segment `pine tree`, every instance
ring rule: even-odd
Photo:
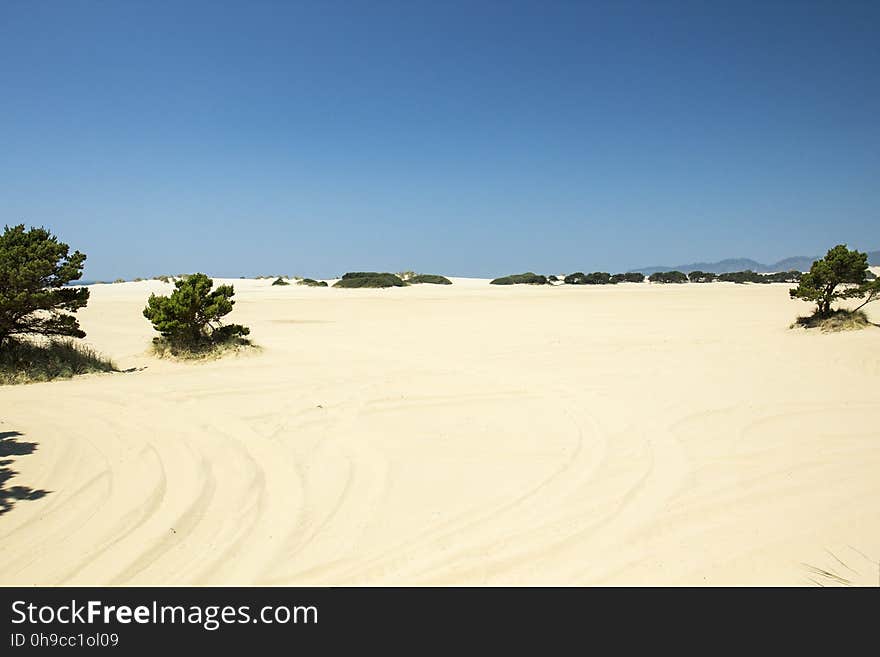
[[[16,335],[64,336],[80,338],[86,337],[72,313],[86,306],[90,291],[84,287],[64,287],[70,282],[80,279],[86,256],[78,251],[71,254],[68,245],[61,242],[45,228],[26,228],[21,224],[13,227],[6,226],[0,238],[0,348]]]

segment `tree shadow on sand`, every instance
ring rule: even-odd
[[[13,459],[7,457],[29,455],[37,449],[37,443],[21,441],[17,439],[22,433],[15,431],[0,432],[0,516],[11,510],[17,501],[40,499],[50,492],[21,485],[7,486],[7,482],[19,473],[8,467],[13,463]]]

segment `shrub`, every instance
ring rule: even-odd
[[[70,254],[68,245],[61,242],[44,228],[25,229],[23,224],[11,228],[7,226],[0,238],[0,350],[9,339],[17,335],[31,335],[73,337],[84,337],[85,333],[81,329],[76,318],[71,314],[86,306],[89,298],[89,290],[85,287],[65,287],[70,281],[80,280],[86,256],[78,251]]]
[[[693,283],[710,283],[715,281],[718,277],[715,273],[709,272],[704,272],[696,270],[689,273],[688,276],[689,281]]]
[[[270,285],[275,286],[285,286],[289,285],[289,282],[285,281],[283,278],[279,277]]]
[[[551,275],[548,277],[548,281],[554,283],[559,281],[558,277],[555,275]]]
[[[723,282],[731,282],[739,284],[752,283],[762,283],[767,282],[762,275],[750,270],[743,271],[723,273],[718,276],[717,280]]]
[[[348,272],[342,275],[342,279],[368,278],[386,275],[391,276],[395,276],[397,275],[386,272],[363,272],[357,271],[355,272]]]
[[[223,346],[250,344],[242,337],[249,334],[249,328],[236,324],[223,325],[220,319],[232,311],[234,290],[232,285],[222,285],[212,291],[213,281],[205,274],[197,273],[175,282],[175,289],[170,296],[158,296],[152,293],[143,314],[163,336],[153,340],[159,349],[166,346],[175,352],[186,355],[212,351]]]
[[[453,283],[449,279],[441,275],[425,274],[416,274],[407,279],[407,282],[411,284],[431,284],[450,285]]]
[[[625,273],[614,274],[611,278],[611,283],[619,283],[623,282],[638,283],[642,283],[645,278],[644,274],[637,272],[631,272]]]
[[[611,284],[611,274],[606,272],[594,272],[589,274],[585,278],[585,283],[591,285],[596,285]]]
[[[397,275],[386,272],[350,272],[345,274],[342,278],[334,284],[334,287],[347,288],[375,288],[402,287],[406,285]]]
[[[305,278],[297,282],[298,285],[303,285],[315,287],[328,287],[327,281],[319,281],[309,278]]]
[[[40,343],[22,339],[10,339],[0,353],[0,384],[26,383],[52,380],[56,378],[67,378],[77,375],[95,372],[113,372],[118,370],[112,361],[103,357],[89,347],[68,338],[44,341]]]
[[[536,285],[540,285],[547,284],[548,280],[545,276],[536,274],[532,272],[528,272],[521,274],[516,274],[498,278],[491,280],[489,284],[498,285],[529,284]]]
[[[802,277],[802,273],[792,269],[791,271],[779,272],[764,274],[762,275],[764,283],[796,283],[800,281]]]
[[[649,280],[653,283],[686,283],[688,279],[687,275],[680,271],[661,272],[655,272],[649,276]]]
[[[157,280],[163,282],[163,283],[167,283],[171,282],[171,278],[169,276],[165,275],[158,275],[160,276],[155,276],[154,275],[153,280]]]
[[[825,257],[814,262],[809,272],[803,275],[798,286],[790,291],[790,297],[817,303],[814,316],[827,316],[831,313],[833,301],[851,298],[860,298],[869,295],[867,303],[874,299],[871,293],[871,284],[867,284],[866,275],[868,269],[867,254],[847,249],[846,245],[837,245],[828,251]]]
[[[791,327],[817,328],[824,332],[837,332],[851,330],[859,330],[867,327],[870,323],[864,312],[860,310],[849,311],[851,310],[838,309],[825,314],[815,313],[805,317],[799,317]]]
[[[575,285],[595,285],[616,283],[610,273],[604,272],[594,272],[589,274],[585,274],[581,272],[575,272],[564,277],[564,283]]]

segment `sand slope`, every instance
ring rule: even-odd
[[[0,517],[0,584],[823,584],[880,582],[880,329],[838,335],[815,335],[786,328],[808,306],[788,300],[787,287],[729,285],[500,288],[457,278],[456,285],[384,290],[343,290],[269,286],[270,281],[234,281],[239,300],[232,318],[250,325],[262,353],[194,366],[157,361],[144,353],[152,329],[139,313],[150,291],[171,289],[158,282],[94,286],[92,302],[81,318],[91,343],[126,367],[147,367],[135,372],[0,389],[0,422],[4,467],[16,473],[6,484],[48,491],[41,499],[19,500]]]

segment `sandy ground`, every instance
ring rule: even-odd
[[[96,286],[82,321],[90,343],[133,372],[26,386],[0,386],[0,431],[6,492],[16,485],[46,492],[38,499],[2,498],[9,507],[0,516],[0,584],[789,584],[880,583],[880,329],[826,336],[787,328],[809,306],[789,300],[786,285],[623,285],[603,287],[490,287],[486,281],[456,279],[454,287],[424,286],[380,291],[271,287],[268,281],[235,281],[238,303],[230,319],[249,325],[262,353],[195,365],[158,361],[145,353],[153,330],[140,314],[149,292],[171,289],[157,281]]]

